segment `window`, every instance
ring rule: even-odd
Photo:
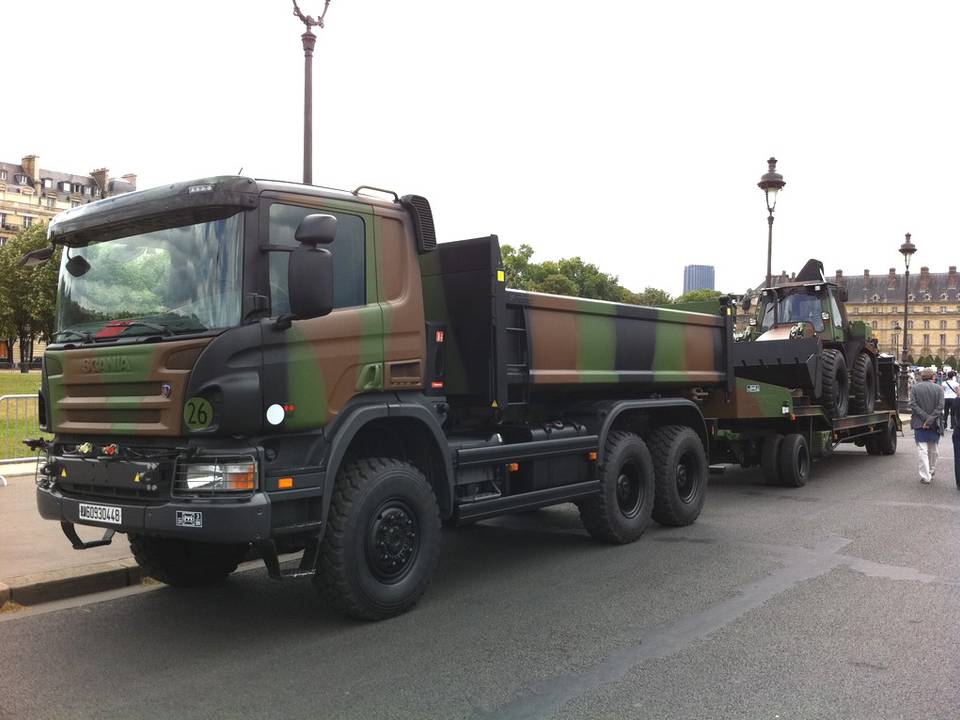
[[[910,293],[912,294],[909,294],[908,299],[910,302],[913,302],[915,298],[914,299],[914,294]]]
[[[878,323],[875,319],[871,324],[872,324],[872,328],[873,330],[877,330],[878,328]]]
[[[52,189],[53,187],[53,180],[49,178],[44,178],[42,182],[42,187],[45,189]]]
[[[27,183],[27,176],[23,174],[17,174],[15,180],[16,178],[16,183],[19,185],[26,185]]]
[[[64,181],[58,184],[61,192],[69,193],[71,190],[71,183]]]
[[[76,200],[72,200],[74,201],[71,201],[71,207],[74,208],[79,207],[81,204],[81,202]]]
[[[89,186],[83,186],[82,193],[86,196],[90,196],[92,193],[92,188]]]
[[[48,196],[47,198],[46,196],[46,206],[51,209],[56,207],[56,198],[52,196]]]
[[[930,312],[930,306],[924,306],[923,312],[928,313]]]
[[[27,228],[32,226],[33,222],[33,217],[29,216],[25,216],[23,220],[23,227]]]
[[[942,313],[946,313],[947,312],[947,308],[945,306],[941,306],[940,308],[940,312]]]
[[[930,327],[930,321],[928,320],[924,320],[923,323],[923,328],[925,329],[929,329]]]
[[[908,346],[912,346],[913,342],[912,334],[907,334],[906,338]]]
[[[897,334],[893,334],[892,337],[891,343],[893,348],[896,349],[899,347],[899,337]]]
[[[899,312],[898,308],[895,305],[892,309],[892,312],[895,314]]]
[[[854,314],[856,315],[860,314],[860,309],[859,307],[855,307],[854,310]]]
[[[941,329],[946,329],[947,325],[947,323],[945,320],[941,320],[939,323],[940,330]]]
[[[942,347],[946,346],[946,334],[940,334],[939,338],[940,338],[939,344],[941,348]]]
[[[930,343],[929,338],[929,334],[924,334],[923,337],[923,346],[928,348]]]
[[[359,216],[332,212],[338,219],[335,241],[326,247],[333,255],[334,289],[334,308],[366,305],[365,274],[365,234],[363,221]],[[307,215],[325,211],[273,202],[269,209],[269,244],[296,247],[295,232],[301,220]],[[290,255],[285,252],[271,252],[269,259],[269,274],[272,315],[289,313],[289,299],[287,293],[287,275]]]
[[[907,328],[909,329],[913,329],[914,323],[914,321],[910,320],[907,323]]]
[[[3,169],[0,169],[0,181],[6,181],[7,179],[7,170]]]

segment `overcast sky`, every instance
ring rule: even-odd
[[[503,243],[533,245],[537,260],[578,255],[617,275],[632,290],[654,285],[679,294],[685,263],[714,264],[719,289],[740,291],[763,279],[766,264],[767,216],[757,183],[773,153],[786,180],[774,226],[773,269],[797,270],[812,255],[849,274],[903,267],[897,248],[908,230],[919,248],[913,264],[941,271],[960,261],[957,204],[959,3],[866,2],[636,2],[333,0],[315,54],[314,182],[349,189],[364,183],[429,197],[441,242],[496,232]],[[0,159],[16,162],[25,154],[39,154],[43,168],[78,173],[106,165],[114,176],[137,172],[141,188],[205,175],[236,173],[297,181],[302,177],[302,27],[289,0],[32,1],[2,4],[5,104],[0,115]],[[316,15],[323,0],[302,0],[303,12]]]

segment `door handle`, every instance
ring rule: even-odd
[[[371,363],[362,367],[359,373],[356,388],[358,392],[377,390],[383,390],[383,363]]]

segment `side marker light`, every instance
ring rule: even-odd
[[[278,488],[282,490],[285,489],[292,489],[294,486],[294,477],[282,477],[278,479]]]

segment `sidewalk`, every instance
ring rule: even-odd
[[[59,523],[42,519],[37,512],[33,468],[0,467],[8,483],[7,487],[0,484],[0,601],[1,608],[8,600],[20,605],[30,605],[85,593],[102,591],[139,583],[141,579],[139,568],[133,560],[125,535],[117,535],[111,545],[80,551],[74,550],[62,532]],[[104,533],[99,528],[78,527],[78,532],[83,540],[98,539]],[[22,471],[28,468],[31,474],[13,476],[7,473],[12,469]]]

